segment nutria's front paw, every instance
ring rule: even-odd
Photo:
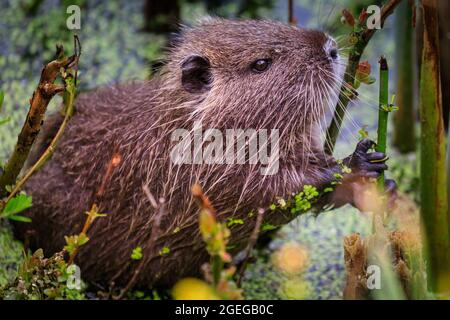
[[[343,163],[351,169],[351,173],[345,175],[344,180],[349,185],[353,192],[353,201],[349,202],[351,203],[360,209],[363,207],[356,198],[360,195],[362,195],[367,188],[371,188],[371,181],[373,181],[381,175],[383,171],[389,169],[385,162],[389,159],[384,153],[378,152],[368,152],[375,146],[375,142],[368,139],[364,139],[358,143],[353,154],[343,160]],[[397,186],[394,180],[386,179],[385,184],[384,195],[388,201],[386,203],[389,210],[395,208],[395,204],[397,197]]]
[[[388,158],[384,153],[378,152],[368,152],[376,144],[372,140],[366,139],[362,139],[357,145],[355,150],[353,154],[343,160],[343,163],[350,168],[352,172],[346,178],[351,180],[361,178],[377,178],[383,171],[389,169],[385,163]]]

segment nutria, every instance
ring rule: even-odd
[[[64,235],[79,233],[85,220],[85,213],[95,201],[107,216],[97,219],[89,232],[90,242],[80,249],[76,262],[81,266],[83,278],[92,282],[126,284],[137,264],[130,259],[133,248],[142,245],[146,262],[138,278],[139,285],[170,285],[181,277],[199,274],[201,265],[209,259],[198,229],[198,209],[191,195],[191,186],[198,181],[217,210],[219,219],[223,221],[230,217],[243,219],[244,223],[233,226],[231,244],[237,250],[245,245],[257,219],[247,213],[260,207],[267,208],[278,196],[287,197],[307,184],[321,189],[336,180],[335,172],[341,172],[341,164],[323,152],[320,124],[328,107],[335,104],[342,64],[334,40],[322,32],[266,21],[234,21],[208,18],[194,27],[184,29],[168,55],[167,63],[151,81],[104,88],[79,95],[75,104],[76,110],[52,158],[26,185],[26,191],[33,196],[33,206],[27,214],[33,223],[16,225],[19,235],[30,234],[32,247],[42,247],[48,256],[64,247]],[[170,135],[178,128],[192,130],[195,122],[201,122],[203,129],[214,128],[223,131],[228,128],[279,129],[279,167],[275,174],[261,175],[261,164],[245,165],[209,164],[176,164],[170,157],[175,143]],[[384,153],[368,153],[373,143],[366,139],[358,144],[355,153],[344,161],[352,170],[352,177],[375,177],[386,168]],[[320,199],[315,206],[318,211],[326,204],[337,206],[353,202],[356,180],[352,180]],[[146,249],[152,230],[155,210],[142,190],[145,185],[156,198],[165,198],[165,214],[162,219],[156,245]],[[61,115],[55,114],[48,118],[34,152],[39,155],[61,121]],[[263,221],[277,226],[289,222],[296,215],[267,211]],[[120,162],[112,173],[100,199],[96,195],[103,181],[107,167],[114,155],[120,155]],[[169,247],[168,253],[160,255],[162,247]]]

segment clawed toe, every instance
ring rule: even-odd
[[[376,145],[376,143],[375,142],[371,140],[366,138],[358,142],[355,152],[367,153],[370,149]]]
[[[364,176],[368,176],[373,177],[379,175],[372,174],[368,174],[368,172],[373,172],[380,173],[388,169],[388,167],[385,162],[389,159],[384,153],[380,152],[373,152],[369,153],[370,149],[375,146],[375,142],[369,139],[362,139],[357,145],[354,153],[350,157],[346,158],[346,161],[349,166],[354,172],[359,173]]]
[[[388,160],[389,159],[384,153],[380,152],[374,152],[372,153],[368,153],[366,157],[366,158],[369,162],[374,163],[384,162]]]

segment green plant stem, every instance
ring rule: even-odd
[[[421,216],[424,228],[425,244],[424,248],[428,263],[427,274],[428,284],[433,291],[439,293],[450,291],[450,252],[449,219],[447,192],[445,149],[445,134],[442,110],[442,99],[440,81],[439,48],[439,35],[437,5],[437,0],[422,0],[423,8],[424,39],[422,57],[420,91],[420,109],[421,131],[420,139],[421,147],[420,155],[421,201]]]
[[[377,139],[377,143],[376,150],[378,152],[386,153],[387,139],[387,134],[388,118],[389,112],[386,108],[388,107],[389,77],[389,72],[388,65],[387,61],[385,57],[381,57],[379,61],[380,67],[380,73],[379,100],[378,123]],[[384,190],[385,178],[384,171],[378,179],[378,185],[380,190]]]
[[[4,92],[0,90],[0,111],[1,113],[4,99]]]
[[[399,110],[393,115],[393,139],[392,144],[398,151],[404,154],[415,151],[416,147],[415,122],[416,118],[414,100],[414,74],[413,51],[413,13],[411,1],[403,1],[399,6],[396,12],[396,52],[395,57],[398,70],[396,82],[396,94],[397,100],[396,104],[399,106]]]
[[[220,256],[219,255],[215,255],[212,259],[212,270],[213,280],[214,286],[217,286],[219,284],[223,267],[223,262]]]

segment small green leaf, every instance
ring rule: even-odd
[[[338,173],[334,173],[333,175],[336,179],[341,180],[343,178],[342,174]]]
[[[326,193],[332,192],[334,189],[330,187],[326,187],[328,188],[325,188],[323,192]]]
[[[389,106],[384,104],[380,106],[381,110],[386,111],[384,112],[389,112]]]
[[[369,85],[375,83],[376,81],[377,80],[373,77],[367,77],[367,79],[365,79],[365,84]]]
[[[241,219],[235,219],[231,217],[227,219],[227,226],[230,227],[236,224],[240,224],[240,225],[244,224],[244,221]]]
[[[389,109],[390,107],[390,112],[397,111],[399,110],[399,107],[394,105],[390,105]]]
[[[227,245],[226,248],[227,251],[229,251],[237,247],[235,246],[237,245]]]
[[[3,125],[9,122],[11,119],[9,116],[8,118],[2,119],[0,119],[0,125]]]
[[[394,105],[395,99],[395,94],[391,96],[391,100],[390,105]]]
[[[363,126],[358,132],[360,137],[359,136],[359,140],[362,140],[369,137],[369,134],[367,130],[367,125]]]
[[[285,208],[287,205],[286,200],[285,200],[281,198],[277,200],[277,201],[281,208]]]
[[[344,174],[348,174],[352,172],[352,171],[348,166],[344,165],[341,167],[341,169]]]
[[[85,244],[89,241],[89,236],[88,238],[86,234],[83,233],[78,234],[80,235],[65,236],[66,246],[64,246],[64,249],[70,254],[72,254],[76,249]]]
[[[261,231],[268,231],[272,230],[277,229],[277,227],[273,225],[268,223],[264,223],[261,228]]]
[[[28,217],[16,215],[14,215],[6,217],[10,220],[22,222],[28,222],[26,223],[32,222],[32,219]]]
[[[85,244],[89,241],[89,239],[86,234],[82,233],[81,232],[78,236],[78,246],[81,246]]]
[[[19,195],[15,197],[8,202],[3,210],[2,215],[8,218],[17,214],[31,207],[32,203],[32,197],[25,194],[19,194]]]
[[[131,259],[136,260],[141,260],[143,256],[142,252],[142,248],[139,246],[135,248],[134,248],[131,255]]]
[[[164,247],[160,250],[160,254],[161,256],[166,255],[170,253],[170,248],[168,247]]]

